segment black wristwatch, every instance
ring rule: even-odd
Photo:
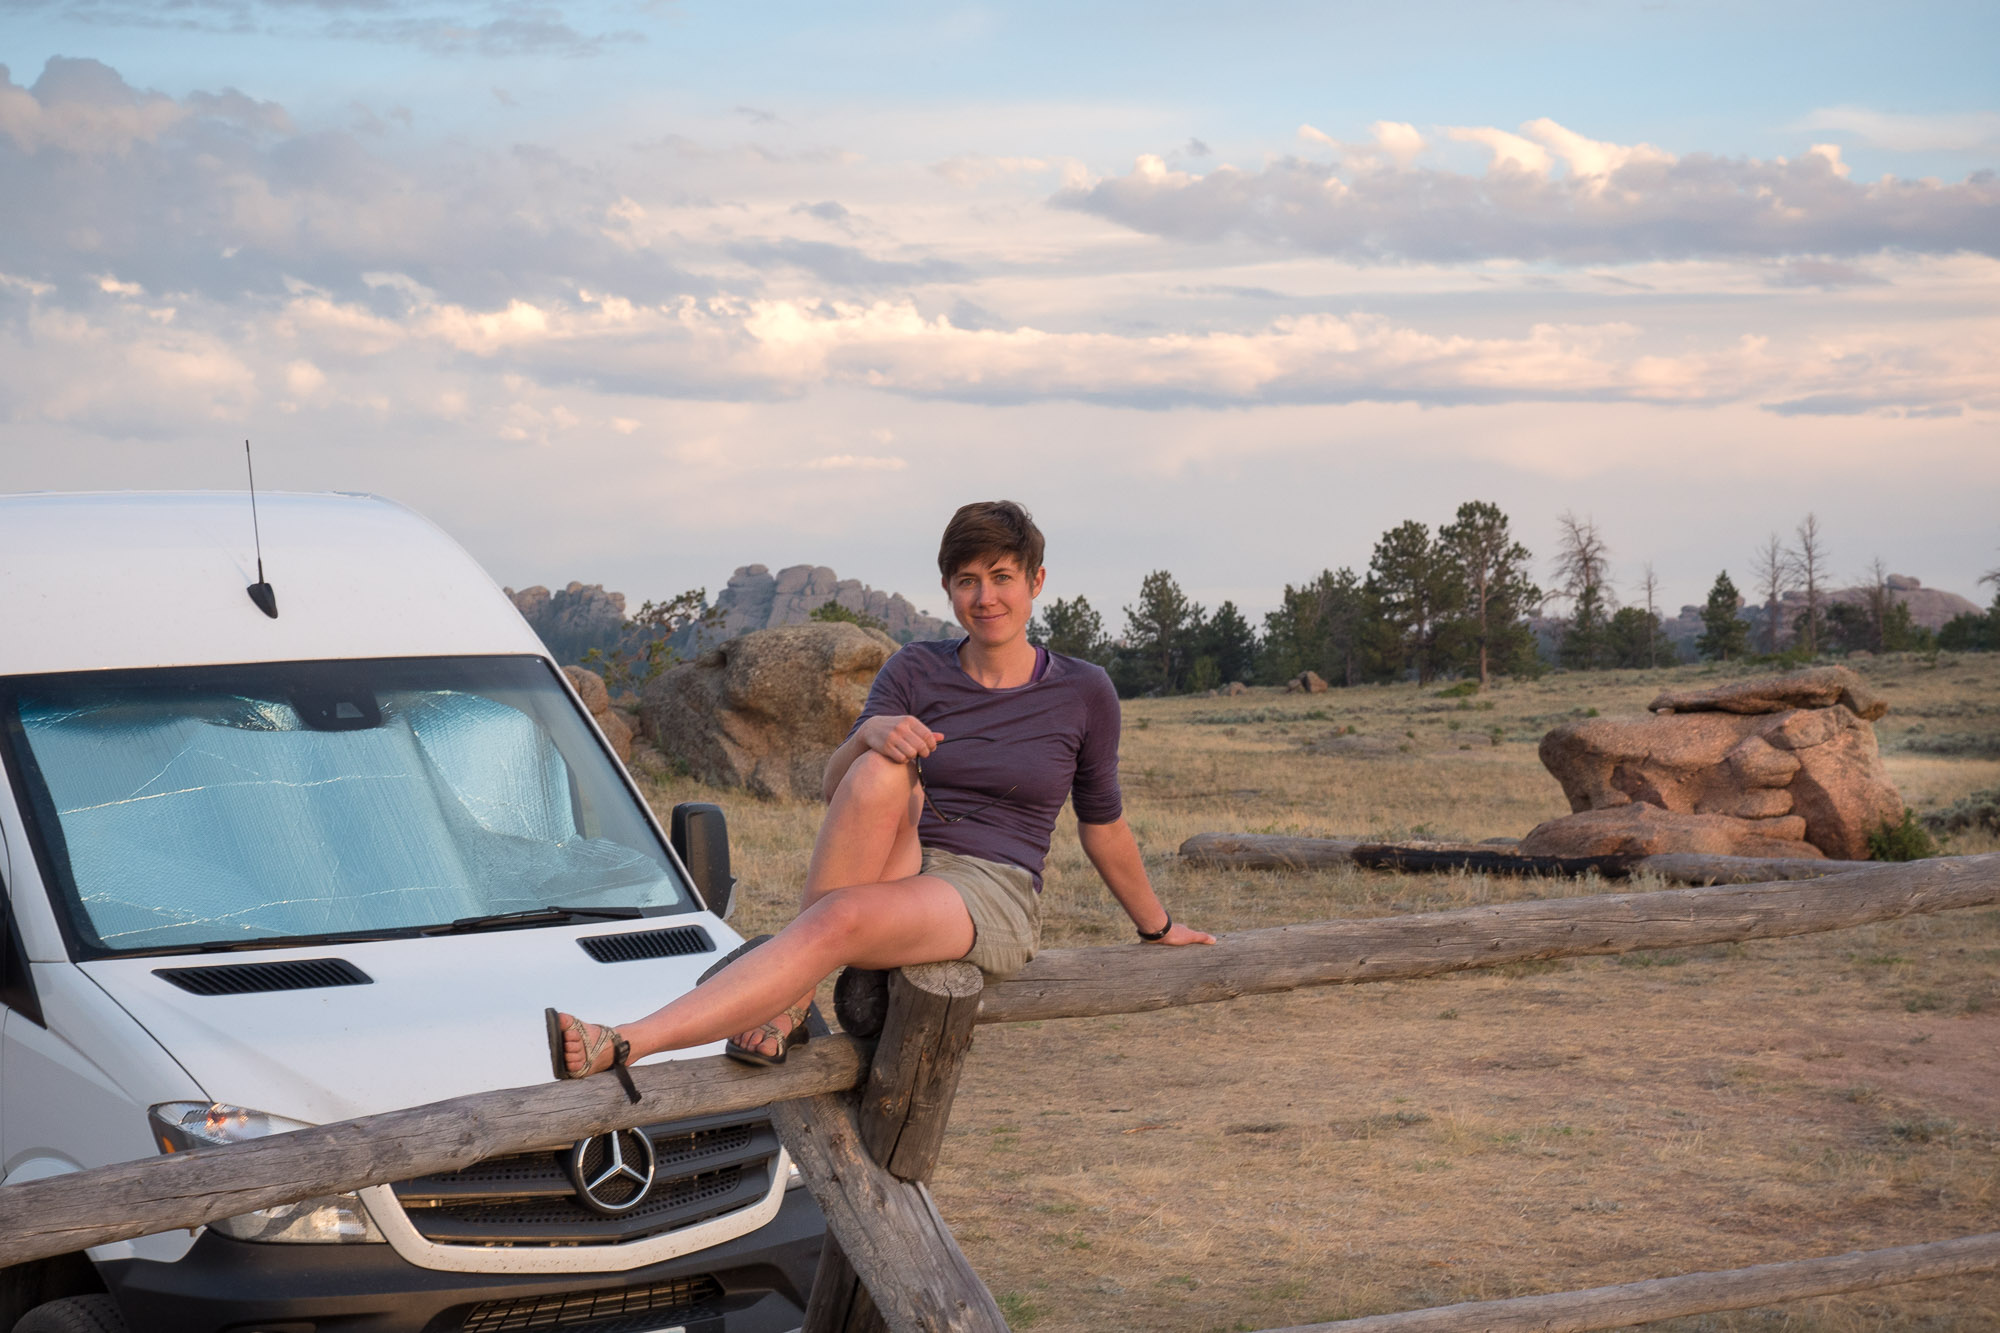
[[[1148,932],[1135,929],[1139,939],[1144,942],[1157,942],[1165,937],[1169,932],[1174,924],[1170,912],[1166,921],[1160,929],[1154,932]]]

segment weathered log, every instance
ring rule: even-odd
[[[1180,857],[1199,864],[1229,868],[1254,869],[1303,869],[1332,868],[1352,863],[1352,852],[1361,842],[1318,838],[1249,834],[1203,833],[1189,837],[1179,848]]]
[[[886,1021],[889,995],[889,972],[849,967],[843,970],[836,980],[834,994],[835,1011],[842,1031],[861,1039],[873,1039],[879,1036]]]
[[[984,979],[977,968],[959,961],[908,967],[893,973],[868,974],[881,980],[881,1038],[858,1104],[861,1139],[871,1158],[903,1181],[924,1181],[931,1175],[941,1148],[965,1053],[971,1041]],[[825,1246],[804,1322],[805,1333],[870,1333],[884,1326],[879,1310],[835,1238]]]
[[[1199,865],[1238,869],[1309,870],[1352,864],[1366,868],[1420,872],[1468,871],[1520,875],[1577,875],[1594,872],[1611,879],[1642,872],[1686,884],[1743,884],[1819,878],[1868,866],[1876,863],[1798,858],[1761,858],[1679,853],[1634,857],[1532,857],[1501,848],[1455,847],[1421,844],[1366,843],[1350,840],[1250,834],[1205,833],[1192,836],[1181,845],[1180,856]]]
[[[1743,1269],[1699,1273],[1555,1294],[1477,1302],[1275,1330],[1269,1333],[1582,1333],[1680,1317],[1745,1308],[2000,1269],[2000,1231],[1954,1240],[1805,1260],[1771,1263]]]
[[[849,1099],[825,1094],[772,1105],[773,1119],[781,1138],[827,1216],[829,1228],[851,1267],[861,1276],[890,1333],[1005,1333],[1006,1324],[994,1300],[956,1244],[923,1183],[898,1180],[868,1155]]]
[[[1662,853],[1636,859],[1634,870],[1683,884],[1740,884],[1818,879],[1880,864],[1876,862],[1797,858],[1758,858],[1682,853]]]
[[[721,1056],[641,1065],[631,1070],[643,1101],[631,1104],[616,1081],[603,1077],[482,1093],[221,1147],[121,1163],[0,1188],[0,1267],[123,1239],[201,1224],[266,1207],[469,1166],[489,1157],[550,1146],[637,1124],[757,1108],[775,1100],[851,1089],[864,1075],[870,1048],[850,1037],[828,1036],[800,1048],[779,1069],[758,1070]],[[540,1040],[539,1026],[522,1039]]]
[[[1877,865],[1808,882],[1724,886],[1506,903],[1426,915],[1313,923],[1243,932],[1223,937],[1215,945],[1172,948],[1141,944],[1044,951],[1016,976],[987,987],[980,1022],[1003,1022],[1135,1012],[1312,986],[1414,978],[1507,963],[1797,935],[2000,901],[2000,852],[1976,856]]]
[[[859,1104],[863,1140],[872,1157],[900,1179],[918,1181],[930,1178],[942,1146],[959,1077],[980,1008],[983,978],[979,968],[960,961],[903,968],[891,977],[888,1015]]]
[[[1350,853],[1353,863],[1363,868],[1414,873],[1465,871],[1515,876],[1545,876],[1578,877],[1594,872],[1605,878],[1621,879],[1629,876],[1637,858],[1619,855],[1570,857],[1529,856],[1514,851],[1415,847],[1392,844],[1367,844],[1354,847]]]

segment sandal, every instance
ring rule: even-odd
[[[764,1037],[777,1043],[778,1049],[775,1054],[767,1054],[730,1039],[725,1044],[725,1054],[742,1062],[768,1067],[782,1064],[790,1047],[804,1044],[812,1036],[808,1020],[816,1015],[816,1008],[810,1004],[789,1008],[757,1029]],[[771,935],[765,934],[751,938],[707,968],[698,979],[697,984],[705,982],[743,955],[771,939]],[[776,1025],[779,1018],[788,1018],[792,1024],[789,1031],[781,1032]]]
[[[615,1028],[605,1025],[587,1024],[572,1015],[569,1025],[562,1024],[557,1009],[545,1008],[545,1024],[554,1077],[560,1081],[587,1078],[596,1059],[609,1044],[612,1052],[610,1069],[618,1078],[630,1102],[637,1103],[642,1099],[629,1073],[630,1044]],[[572,1072],[567,1066],[564,1053],[564,1035],[569,1031],[576,1032],[583,1047],[583,1063],[581,1069]],[[597,1028],[597,1038],[593,1042],[587,1035],[586,1026]]]
[[[807,1022],[809,1005],[793,1005],[756,1029],[765,1038],[777,1043],[776,1054],[767,1054],[754,1048],[740,1044],[732,1038],[725,1045],[725,1054],[742,1062],[769,1067],[783,1064],[790,1049],[808,1042],[812,1034]],[[781,1032],[776,1025],[780,1018],[790,1019],[791,1025],[789,1030]]]

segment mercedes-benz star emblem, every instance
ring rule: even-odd
[[[576,1142],[567,1157],[567,1169],[580,1203],[603,1215],[620,1215],[630,1211],[647,1199],[658,1167],[652,1143],[644,1133],[630,1129],[590,1137]]]

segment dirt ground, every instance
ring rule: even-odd
[[[1336,988],[1135,1016],[981,1028],[970,1058],[934,1189],[943,1213],[1017,1329],[1247,1330],[1956,1237],[2000,1228],[2000,909],[1978,909],[1796,939],[1513,967],[1434,980]],[[1715,667],[1552,676],[1458,699],[1412,685],[1128,703],[1122,762],[1130,816],[1157,884],[1179,917],[1220,932],[1294,921],[1443,909],[1503,899],[1662,886],[1360,873],[1218,872],[1181,865],[1173,850],[1195,831],[1267,831],[1339,836],[1513,837],[1567,807],[1534,754],[1541,733],[1566,717],[1638,711],[1663,683],[1712,683]],[[1890,773],[1919,812],[2000,784],[2000,656],[1860,663],[1895,706],[1878,728]],[[1673,1329],[1984,1330],[2000,1329],[2000,1277],[1986,1275],[1660,1324]],[[817,808],[727,799],[749,929],[785,920],[810,846]],[[1066,826],[1059,830],[1044,900],[1047,943],[1076,945],[1130,938]],[[676,781],[654,791],[660,804],[715,793]],[[1995,851],[1992,836],[1964,836],[1947,851]]]

